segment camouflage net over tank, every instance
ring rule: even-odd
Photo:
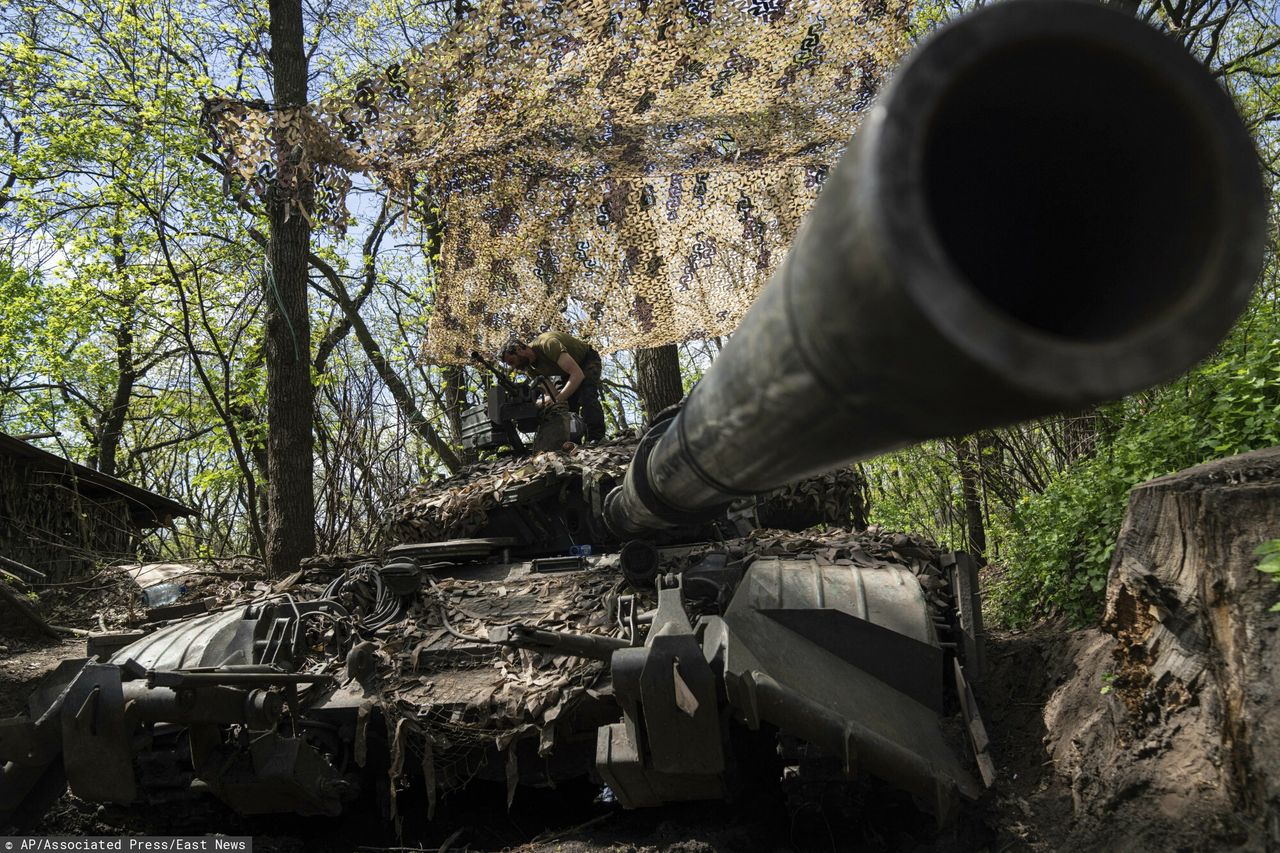
[[[605,495],[623,479],[638,444],[633,437],[621,437],[592,447],[578,447],[570,453],[551,452],[525,457],[510,457],[470,465],[451,477],[418,485],[387,511],[382,532],[382,546],[461,539],[482,533],[491,511],[505,503],[518,502],[521,491],[541,483],[563,483],[581,491],[585,504],[600,513]],[[768,527],[793,526],[799,519],[801,528],[821,521],[843,527],[864,516],[865,482],[853,468],[840,468],[784,486],[761,497],[755,508],[760,523]],[[320,561],[311,557],[307,565],[317,565]]]
[[[491,353],[512,334],[528,337],[552,327],[588,337],[606,351],[675,342],[731,331],[779,261],[866,106],[905,47],[910,0],[508,0],[482,0],[442,40],[312,108],[271,110],[270,105],[224,100],[209,103],[204,117],[230,171],[260,195],[275,189],[298,205],[299,187],[314,186],[314,219],[341,224],[352,170],[378,176],[422,213],[437,207],[445,224],[435,305],[422,355],[433,362],[462,362],[472,348]]]
[[[541,481],[576,482],[588,506],[599,503],[610,488],[621,481],[635,452],[636,441],[629,438],[620,438],[592,447],[578,447],[571,453],[549,452],[526,457],[511,457],[472,465],[445,479],[419,485],[389,509],[384,525],[384,545],[459,539],[474,535],[488,522],[490,511],[518,493],[522,488]]]
[[[461,576],[430,581],[411,605],[403,622],[387,630],[377,641],[388,665],[384,667],[377,701],[388,721],[393,770],[410,759],[422,769],[427,806],[434,811],[437,791],[449,792],[463,787],[488,767],[488,776],[505,776],[512,796],[520,774],[534,771],[517,766],[517,748],[522,740],[535,739],[538,760],[548,757],[560,738],[568,734],[572,711],[608,670],[602,661],[460,641],[455,633],[483,637],[492,626],[521,623],[542,629],[613,636],[610,618],[620,580],[614,571],[594,571],[558,574],[516,573],[497,581]],[[400,787],[409,780],[393,771],[393,783]]]

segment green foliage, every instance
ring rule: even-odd
[[[1144,466],[1141,457],[1132,453],[1133,446],[1126,443],[1107,456],[1089,459],[1057,476],[1043,494],[1025,497],[1022,511],[1012,519],[1015,535],[1010,543],[1009,572],[992,592],[997,611],[1008,621],[1020,622],[1051,607],[1081,622],[1093,616],[1105,587],[1106,577],[1125,506],[1125,496],[1131,486],[1145,478],[1135,470]]]
[[[11,369],[25,362],[27,355],[25,342],[31,339],[44,312],[44,292],[39,286],[38,277],[0,261],[0,366]]]
[[[930,441],[874,460],[862,466],[872,494],[871,522],[928,535],[946,547],[966,548],[967,523],[957,450],[965,441],[975,452],[988,559],[1000,568],[990,576],[986,605],[989,620],[1017,625],[1048,614],[1064,615],[1080,624],[1095,619],[1101,610],[1113,554],[1132,488],[1139,483],[1210,460],[1280,444],[1280,310],[1269,277],[1251,307],[1216,353],[1180,380],[1081,415],[1051,419],[958,441]]]
[[[1255,305],[1218,353],[1179,382],[1113,405],[1104,413],[1114,428],[1113,437],[1094,454],[1061,471],[1040,494],[1027,495],[1011,521],[1014,533],[1006,559],[1008,570],[992,593],[994,610],[1006,620],[1017,623],[1049,611],[1063,613],[1081,623],[1095,618],[1099,614],[1113,551],[1126,508],[1128,490],[1141,482],[1213,459],[1280,444],[1280,312],[1268,303]]]
[[[892,530],[907,530],[925,535],[949,547],[959,548],[963,546],[963,510],[960,504],[961,492],[954,465],[944,442],[926,442],[880,458],[863,467],[873,491],[872,522]]]
[[[1280,539],[1273,539],[1262,543],[1255,549],[1254,556],[1259,557],[1260,561],[1257,567],[1259,571],[1269,575],[1274,583],[1280,583]],[[1280,600],[1270,607],[1271,612],[1280,612]]]

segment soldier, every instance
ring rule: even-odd
[[[599,353],[586,342],[562,332],[545,332],[526,345],[522,340],[511,340],[500,353],[501,360],[511,367],[531,375],[566,379],[559,392],[551,393],[550,388],[541,403],[546,406],[562,403],[582,416],[587,428],[587,440],[592,443],[603,439],[605,431],[605,420],[599,397],[602,363]]]

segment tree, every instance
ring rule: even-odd
[[[270,229],[267,270],[264,275],[264,297],[266,308],[266,337],[269,512],[265,554],[269,573],[282,574],[296,569],[300,559],[313,553],[315,545],[315,510],[312,457],[314,401],[311,373],[308,291],[309,221],[293,207],[289,192],[269,193],[267,212]],[[306,106],[308,62],[305,52],[301,0],[271,0],[269,5],[272,71],[276,112],[302,108]],[[288,185],[298,154],[280,137],[275,140],[276,175],[282,189]],[[310,188],[300,179],[296,198],[302,207],[310,206]]]
[[[981,445],[975,450],[976,438],[966,437],[954,441],[954,449],[961,486],[961,496],[963,504],[965,523],[965,549],[981,564],[986,562],[986,537],[980,492],[982,472],[981,463]]]
[[[637,388],[647,419],[651,420],[662,410],[679,402],[683,396],[683,386],[676,344],[669,344],[664,346],[637,349],[635,354],[637,382]]]

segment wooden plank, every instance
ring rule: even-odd
[[[993,785],[996,778],[996,769],[989,752],[990,740],[978,710],[976,701],[965,675],[964,669],[958,660],[953,659],[955,682],[975,758],[985,786],[989,788]]]
[[[985,648],[981,608],[981,599],[978,588],[976,564],[968,554],[957,553],[952,575],[954,596],[963,640],[964,660],[967,671],[974,679],[981,680],[985,672]]]

